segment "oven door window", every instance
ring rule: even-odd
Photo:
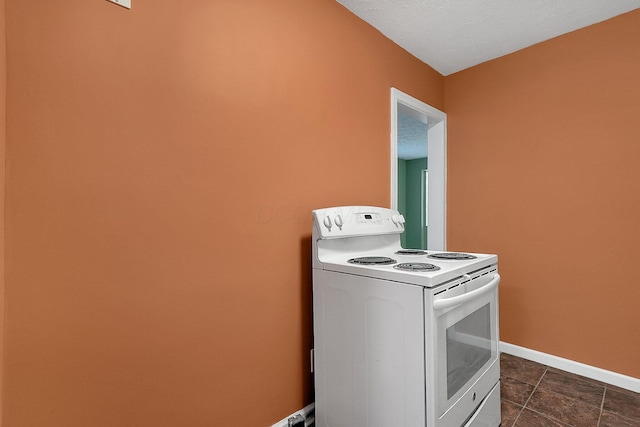
[[[432,350],[435,354],[433,372],[436,379],[436,408],[439,417],[449,411],[469,389],[474,384],[493,366],[498,362],[497,290],[488,292],[454,307],[434,312],[435,326]]]
[[[449,400],[465,386],[481,369],[491,358],[493,342],[491,330],[491,308],[489,303],[483,306],[446,329],[447,398]]]

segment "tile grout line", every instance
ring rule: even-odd
[[[516,420],[516,422],[522,412],[525,408],[532,412],[540,415],[545,418],[568,427],[571,427],[572,425],[565,422],[557,419],[554,417],[547,414],[534,409],[528,408],[527,407],[535,392],[539,386],[544,376],[548,371],[550,367],[546,367],[544,372],[535,386],[531,394],[525,403]],[[553,394],[555,392],[552,390]],[[515,421],[514,424],[515,427]]]
[[[608,412],[613,415],[622,419],[633,423],[637,423],[640,421],[640,417],[637,418],[627,413],[623,413],[619,412],[614,409],[610,409]],[[606,391],[613,386],[607,383],[604,383],[605,387],[605,399],[606,397]],[[623,394],[628,395],[627,390],[619,392]],[[604,404],[605,402],[603,398],[602,413],[604,413]],[[639,394],[632,391],[629,391],[634,394]],[[614,391],[616,390],[611,390]]]
[[[534,388],[529,396],[523,405],[522,408],[516,417],[512,426],[515,426],[519,418],[534,394],[542,380],[542,379],[547,372],[549,367],[545,367],[545,369],[543,373],[540,377]]]
[[[604,389],[601,403],[600,407],[600,411],[597,424],[598,427],[600,426],[601,421],[604,408],[604,405],[607,388],[607,384],[605,382],[604,384]]]

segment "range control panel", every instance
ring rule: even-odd
[[[337,207],[314,210],[313,215],[314,227],[319,234],[319,238],[340,238],[371,235],[390,234],[398,234],[404,231],[405,218],[397,211],[387,208],[364,206],[342,206]]]

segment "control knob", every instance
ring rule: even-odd
[[[332,226],[332,222],[330,217],[326,215],[323,221],[323,222],[325,226],[328,230],[329,231],[331,231]]]
[[[343,219],[342,219],[341,215],[338,214],[335,218],[334,221],[336,225],[337,225],[340,230],[342,230],[342,226],[344,225]]]

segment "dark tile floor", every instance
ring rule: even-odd
[[[549,367],[535,362],[501,353],[501,385],[502,427],[636,427],[640,427],[640,394],[587,378]]]

